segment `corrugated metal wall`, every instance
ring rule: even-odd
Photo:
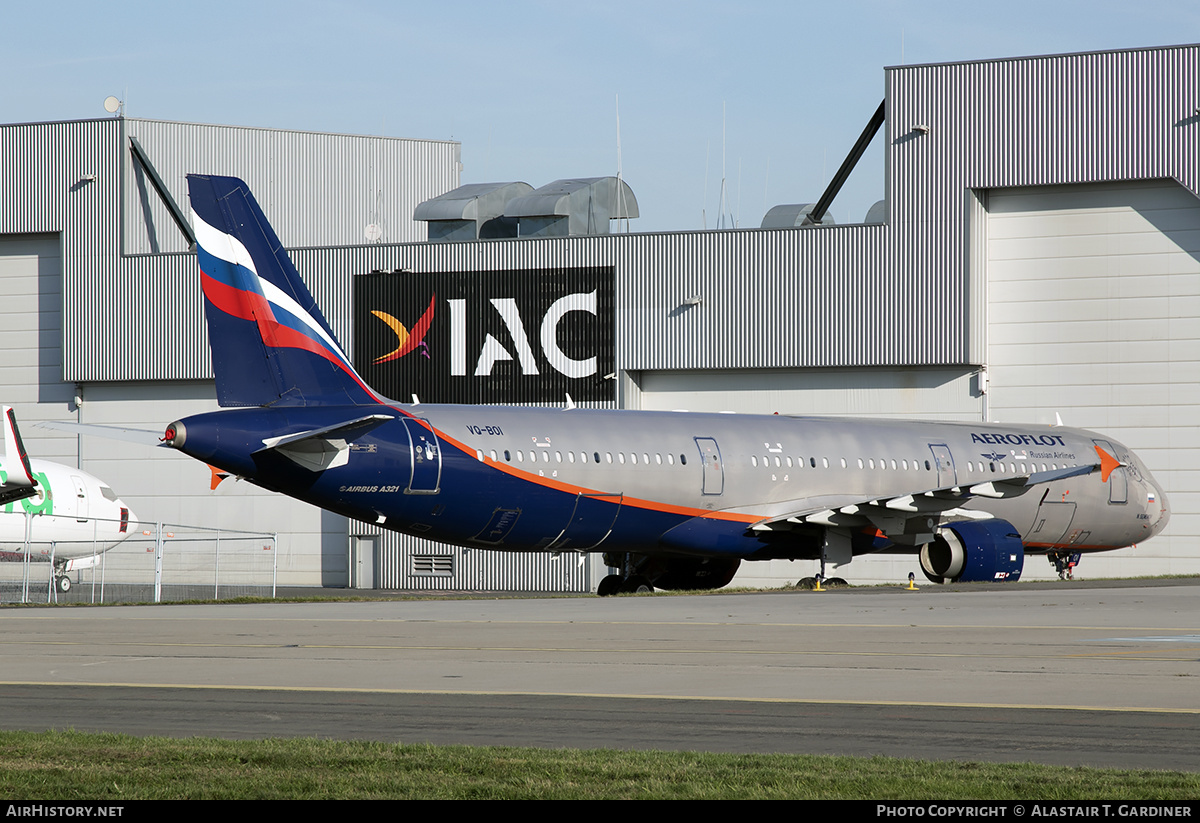
[[[0,126],[0,234],[59,231],[63,238],[65,380],[82,382],[205,378],[211,375],[195,255],[129,150],[129,137],[136,137],[178,205],[188,212],[185,175],[190,172],[229,174],[246,178],[286,246],[327,247],[302,267],[336,330],[349,316],[349,273],[383,265],[396,254],[363,244],[366,224],[379,224],[385,240],[408,243],[424,238],[425,226],[411,219],[416,204],[459,185],[459,143],[338,135],[115,118],[100,120]]]
[[[191,173],[230,175],[245,179],[286,247],[348,246],[366,243],[365,226],[376,223],[382,231],[381,243],[401,243],[425,240],[425,226],[411,219],[417,204],[458,186],[459,143],[128,119],[122,121],[127,136],[136,138],[181,207],[187,208],[185,175]],[[122,196],[126,221],[123,228],[123,249],[126,255],[188,250],[167,210],[127,154],[123,159],[126,182]]]
[[[560,554],[500,552],[443,545],[393,532],[380,532],[380,561],[375,571],[379,588],[413,590],[456,591],[468,590],[501,591],[583,592],[594,588],[606,571],[599,557],[570,552]],[[416,559],[435,556],[444,562],[436,564],[438,569],[449,568],[451,573],[426,574]]]

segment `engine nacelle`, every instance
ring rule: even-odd
[[[656,588],[664,590],[711,590],[721,588],[731,582],[741,564],[739,559],[726,560],[713,558],[697,559],[674,558],[667,561],[661,574],[653,578],[653,584]]]
[[[956,523],[941,528],[933,542],[924,545],[920,552],[920,564],[925,575],[934,583],[994,581],[1019,581],[1024,561],[1024,548],[1016,529],[1008,521],[998,520]]]

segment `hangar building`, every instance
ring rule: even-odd
[[[490,282],[519,292],[546,277],[598,276],[610,296],[597,366],[590,374],[587,404],[628,408],[826,414],[1017,422],[1063,422],[1108,433],[1138,451],[1172,497],[1173,517],[1166,533],[1136,549],[1085,558],[1085,576],[1200,573],[1200,436],[1195,425],[1200,399],[1200,45],[899,67],[885,69],[885,201],[868,222],[750,230],[612,234],[609,221],[637,216],[632,189],[610,178],[565,179],[539,189],[509,182],[459,189],[459,144],[123,119],[0,126],[0,321],[6,352],[0,384],[22,420],[66,420],[159,429],[169,420],[215,407],[195,255],[171,205],[185,203],[187,171],[233,174],[247,180],[345,346],[364,370],[387,350],[369,310],[389,280],[406,287],[394,315],[411,325],[426,307],[423,295],[445,282],[463,290],[440,310],[520,304],[518,296],[488,292]],[[110,482],[144,519],[279,532],[280,583],[395,588],[580,590],[594,585],[604,573],[597,558],[509,555],[454,548],[388,533],[245,487],[210,494],[207,469],[178,455],[30,429],[26,441],[34,454],[80,466]],[[503,360],[510,389],[554,352],[519,351],[515,336],[460,355],[456,380],[434,381],[427,402],[470,382],[468,362],[489,377]],[[840,572],[853,581],[903,578],[915,561],[872,557]],[[812,572],[808,563],[744,564],[740,581],[794,580]],[[553,402],[552,388],[486,398],[508,402]],[[1033,556],[1025,577],[1047,576],[1051,568]]]

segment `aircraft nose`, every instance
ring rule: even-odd
[[[119,532],[122,537],[134,533],[140,525],[139,521],[131,508],[121,500],[116,501],[120,515]]]
[[[1150,519],[1152,535],[1156,535],[1164,530],[1170,519],[1170,507],[1166,493],[1158,483],[1152,478],[1148,478],[1146,512]]]

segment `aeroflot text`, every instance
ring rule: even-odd
[[[1054,445],[1065,446],[1063,437],[1058,435],[1042,435],[991,433],[987,432],[979,433],[972,432],[972,442],[996,445],[1033,445],[1050,446]]]

